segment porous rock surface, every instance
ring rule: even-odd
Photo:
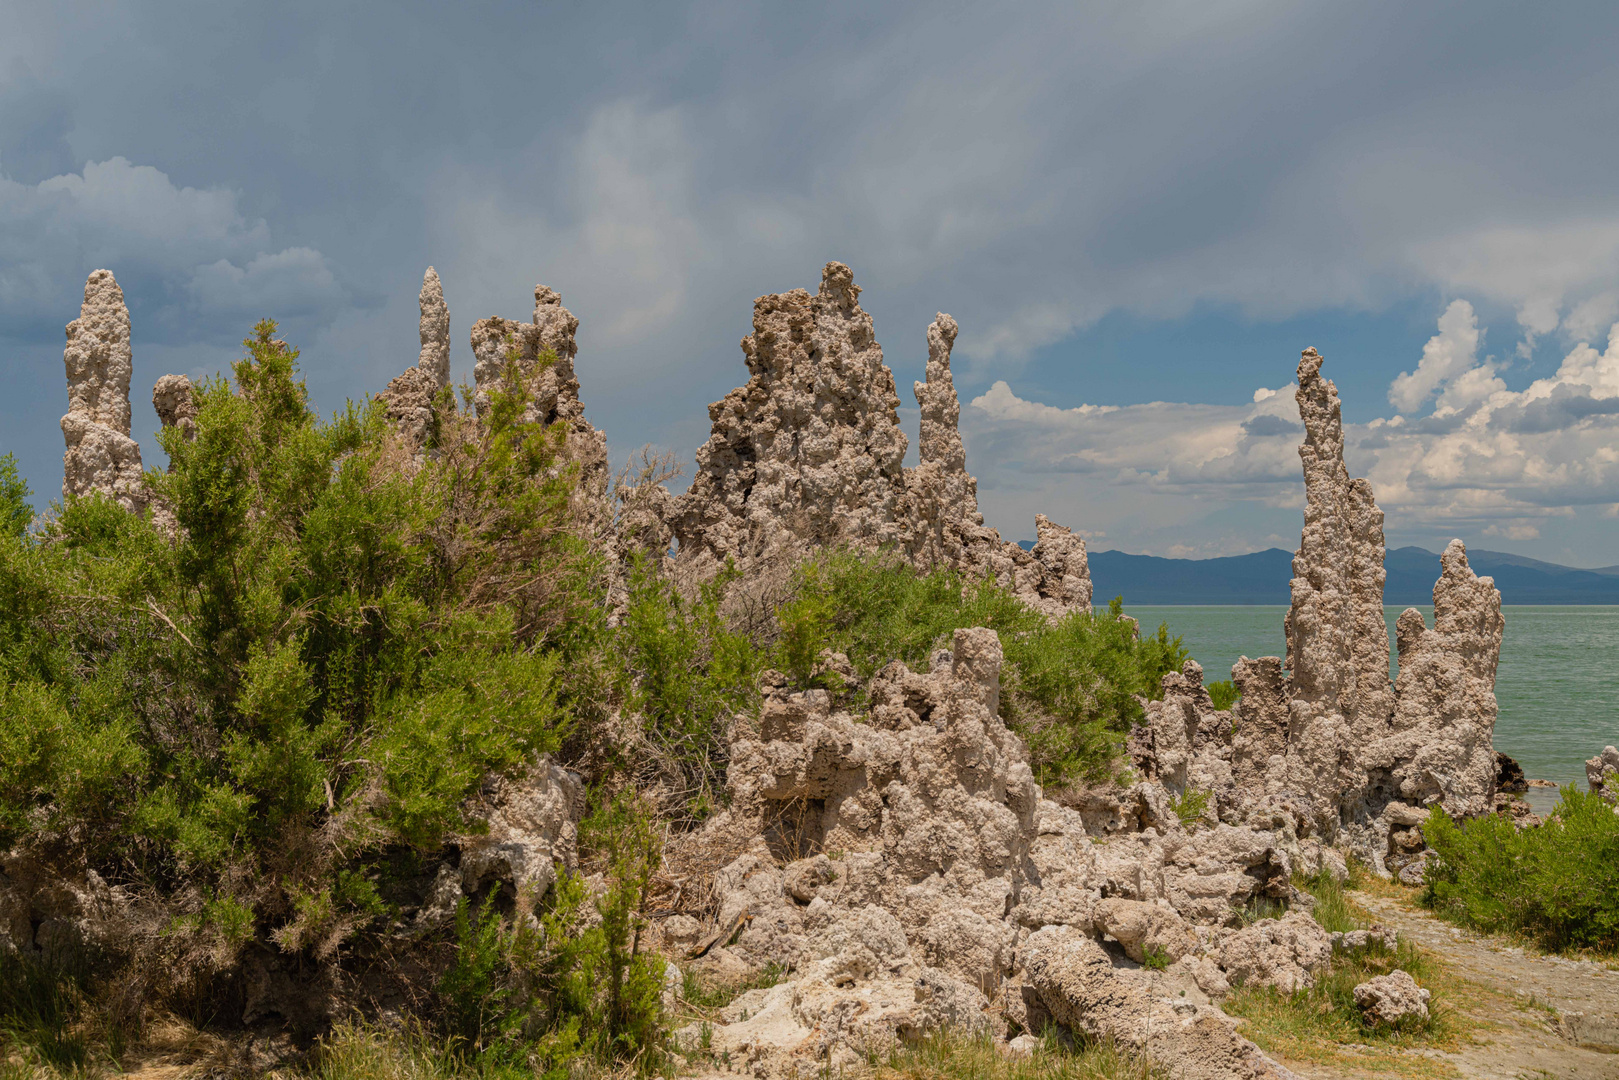
[[[1455,817],[1489,813],[1497,775],[1492,736],[1498,708],[1493,688],[1504,626],[1500,594],[1489,578],[1478,578],[1469,568],[1463,543],[1453,539],[1441,556],[1442,573],[1434,589],[1434,626],[1426,627],[1422,613],[1411,607],[1396,622],[1399,668],[1391,733],[1368,748],[1363,759],[1368,770],[1387,773],[1393,796],[1413,807],[1439,802]]]
[[[418,300],[420,313],[419,324],[420,353],[417,366],[431,375],[439,388],[448,386],[450,377],[450,315],[443,293],[442,284],[433,266],[426,269]]]
[[[60,422],[65,440],[63,498],[102,492],[130,510],[139,513],[147,504],[139,444],[130,437],[131,417],[129,390],[133,367],[129,313],[121,290],[110,270],[98,269],[88,276],[79,318],[67,324],[64,356],[70,409]]]
[[[1300,449],[1306,492],[1305,524],[1293,563],[1292,601],[1286,621],[1287,658],[1239,659],[1231,675],[1241,698],[1233,713],[1236,734],[1225,737],[1209,703],[1166,691],[1164,703],[1148,713],[1152,737],[1138,736],[1132,745],[1155,742],[1155,767],[1172,788],[1185,781],[1213,794],[1221,820],[1258,822],[1283,813],[1295,817],[1298,833],[1355,852],[1379,872],[1390,872],[1405,832],[1424,820],[1432,803],[1463,816],[1489,812],[1495,792],[1496,762],[1492,741],[1496,709],[1493,686],[1503,627],[1499,594],[1490,579],[1473,575],[1460,540],[1447,546],[1435,592],[1435,625],[1429,629],[1414,608],[1397,623],[1400,677],[1389,682],[1389,640],[1383,613],[1384,556],[1383,519],[1367,480],[1351,478],[1344,463],[1341,410],[1335,386],[1321,375],[1322,356],[1309,348],[1301,355],[1296,396],[1306,433]],[[1168,724],[1162,715],[1178,707],[1186,724]]]
[[[1599,795],[1611,802],[1619,803],[1619,750],[1612,746],[1606,746],[1602,752],[1585,763],[1588,786],[1591,792]]]
[[[1292,600],[1286,623],[1287,665],[1290,675],[1288,778],[1297,789],[1309,794],[1316,819],[1329,828],[1343,798],[1354,798],[1366,787],[1355,751],[1385,733],[1394,704],[1389,682],[1389,647],[1383,612],[1384,557],[1383,518],[1367,480],[1350,478],[1344,462],[1341,410],[1335,386],[1320,374],[1322,358],[1313,348],[1305,350],[1298,365],[1296,397],[1306,437],[1299,449],[1304,473],[1306,504],[1300,547],[1293,561]]]
[[[190,380],[184,375],[169,374],[159,378],[154,386],[152,400],[153,406],[163,427],[177,427],[185,439],[190,440],[195,437],[198,409]]]
[[[1107,1038],[1148,1055],[1179,1080],[1282,1080],[1295,1076],[1234,1031],[1236,1023],[1212,1005],[1192,1001],[1164,988],[1162,978],[1150,970],[1120,968],[1101,945],[1074,926],[1048,926],[1031,935],[1022,948],[1022,961],[1028,988],[1051,1018],[1070,1029],[1096,1039]]]
[[[854,716],[827,689],[793,690],[781,676],[766,675],[758,717],[739,720],[729,765],[731,807],[685,842],[700,848],[737,835],[754,837],[749,849],[716,874],[714,930],[723,940],[700,964],[787,967],[794,976],[711,1031],[712,1043],[747,1057],[756,1076],[796,1075],[870,1043],[873,1032],[828,1040],[803,1010],[808,999],[825,1015],[882,1017],[883,1038],[918,1037],[945,1020],[918,1003],[950,1000],[949,1016],[968,1016],[999,1031],[1037,1030],[1046,1017],[1079,1024],[1055,982],[1040,983],[1030,965],[1054,927],[1092,944],[1116,983],[1106,993],[1134,995],[1112,1019],[1088,1015],[1078,1030],[1133,1039],[1144,1018],[1167,1034],[1147,1049],[1190,1075],[1282,1075],[1240,1038],[1211,1001],[1228,992],[1227,952],[1238,976],[1292,988],[1306,985],[1331,952],[1330,938],[1302,912],[1233,932],[1236,913],[1260,895],[1289,895],[1292,869],[1313,873],[1332,865],[1317,843],[1297,840],[1288,821],[1263,829],[1222,824],[1187,831],[1171,810],[1166,788],[1149,779],[1066,806],[1044,799],[1029,770],[1026,748],[997,715],[1002,648],[993,630],[959,630],[923,674],[895,661],[866,683],[866,715]],[[824,943],[834,927],[886,928],[877,965],[849,966],[843,982],[826,977],[826,957],[848,949]],[[899,994],[899,972],[931,981],[926,995]],[[1184,674],[1186,694],[1206,697],[1195,664]],[[1149,973],[1138,966],[1150,958],[1168,969]]]
[[[1311,916],[1299,911],[1290,911],[1279,919],[1263,919],[1226,937],[1219,949],[1219,963],[1230,981],[1246,985],[1271,986],[1288,995],[1311,985],[1315,974],[1329,965],[1333,950],[1331,937]]]
[[[849,267],[829,262],[816,295],[802,289],[761,297],[754,303],[753,332],[741,341],[750,381],[711,406],[712,436],[697,452],[696,473],[686,494],[668,499],[664,512],[682,568],[699,576],[712,575],[731,558],[744,568],[768,558],[792,558],[819,547],[893,548],[922,567],[954,567],[974,578],[990,578],[1049,615],[1090,608],[1091,588],[1083,539],[1043,518],[1037,519],[1037,544],[1028,553],[983,524],[958,427],[960,406],[950,371],[950,354],[959,329],[953,317],[940,313],[929,327],[927,378],[914,386],[922,417],[918,467],[909,471],[902,466],[908,442],[898,424],[899,395]]]
[[[580,385],[575,371],[578,319],[562,304],[559,292],[546,286],[535,285],[532,322],[526,323],[494,317],[477,320],[470,331],[474,355],[475,403],[480,416],[487,414],[491,393],[502,386],[509,373],[525,387],[530,398],[521,418],[522,422],[565,426],[567,456],[580,468],[579,489],[595,505],[604,500],[609,478],[605,435],[593,427],[586,418],[579,395]]]
[[[433,408],[436,395],[449,384],[450,366],[450,315],[443,296],[442,285],[435,269],[428,266],[418,300],[420,313],[419,324],[420,351],[417,364],[394,378],[380,395],[388,418],[394,425],[405,445],[414,453],[420,454],[429,444],[435,419]]]
[[[1394,1025],[1405,1019],[1424,1020],[1429,1016],[1428,1003],[1431,999],[1431,992],[1419,986],[1409,973],[1397,969],[1389,973],[1357,985],[1353,989],[1354,998],[1366,1019],[1375,1025]]]

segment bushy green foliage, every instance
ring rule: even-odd
[[[25,534],[34,516],[32,507],[28,500],[31,494],[29,487],[18,473],[14,454],[8,453],[0,456],[0,533],[17,539]]]
[[[592,898],[581,877],[562,873],[543,899],[537,919],[503,918],[492,902],[476,913],[465,899],[456,912],[456,958],[438,985],[444,1028],[453,1054],[481,1069],[529,1064],[546,1076],[565,1077],[580,1061],[631,1062],[642,1075],[659,1070],[666,1058],[662,997],[664,961],[639,947],[648,885],[661,857],[661,838],[648,807],[629,795],[611,800],[583,824],[583,839],[595,847],[605,867],[605,887]]]
[[[619,762],[631,776],[659,782],[670,795],[666,811],[686,820],[702,820],[722,801],[730,719],[757,699],[756,678],[766,659],[764,650],[745,635],[729,629],[720,611],[721,600],[739,576],[732,567],[701,587],[690,601],[643,559],[631,567],[628,606],[612,639],[623,682],[621,692],[630,713],[640,717],[645,753],[642,760]]]
[[[49,843],[68,834],[90,866],[152,895],[178,897],[174,925],[239,943],[256,935],[325,956],[387,911],[379,893],[393,847],[435,851],[449,833],[475,827],[461,807],[489,774],[518,774],[537,753],[557,748],[569,721],[559,674],[567,635],[601,617],[577,582],[591,570],[568,531],[570,477],[557,434],[522,422],[523,392],[511,379],[481,424],[447,398],[438,453],[412,469],[377,407],[353,406],[323,422],[308,407],[295,353],[260,323],[229,383],[217,378],[199,387],[196,439],[167,428],[161,437],[173,471],[148,473],[146,481],[177,524],[179,537],[99,496],[70,499],[40,532],[0,531],[0,846]]]
[[[1240,700],[1241,695],[1231,680],[1221,680],[1206,683],[1206,688],[1210,696],[1214,708],[1221,711],[1230,709]]]
[[[1004,655],[1002,715],[1027,740],[1038,778],[1044,783],[1101,780],[1116,767],[1125,733],[1144,716],[1140,700],[1160,698],[1162,675],[1180,668],[1189,654],[1162,624],[1153,634],[1140,635],[1117,597],[1105,611],[1071,614],[1053,623],[989,581],[968,582],[949,569],[926,574],[897,558],[839,551],[801,569],[795,597],[780,610],[782,636],[776,647],[785,671],[806,681],[820,648],[844,652],[864,679],[894,659],[924,669],[931,649],[948,646],[954,629],[984,625],[1000,633]]]
[[[1589,948],[1612,952],[1619,948],[1619,814],[1598,795],[1580,792],[1571,785],[1562,789],[1559,805],[1539,828],[1519,830],[1508,815],[1487,815],[1458,823],[1436,805],[1423,827],[1424,836],[1438,856],[1428,864],[1424,902],[1444,918],[1485,931],[1522,931],[1553,950]]]

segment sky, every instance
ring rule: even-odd
[[[1031,538],[1036,511],[1086,533],[1092,548],[1198,558],[1297,545],[1303,497],[1292,381],[1301,349],[1316,346],[1343,399],[1349,469],[1372,480],[1391,545],[1466,543],[1579,566],[1619,565],[1619,95],[1619,8],[1609,4],[1164,2],[1160,3],[554,3],[0,3],[0,453],[14,453],[42,508],[61,491],[64,332],[92,269],[113,270],[132,308],[134,428],[149,466],[162,463],[149,387],[170,371],[199,378],[227,370],[256,319],[272,316],[299,349],[314,404],[326,413],[378,389],[417,358],[417,294],[425,266],[436,266],[451,311],[454,376],[471,379],[470,324],[485,315],[528,318],[536,282],[555,287],[580,321],[578,367],[586,410],[620,461],[648,442],[687,463],[707,435],[706,405],[746,379],[740,348],[757,295],[816,285],[828,259],[850,264],[899,385],[913,445],[927,324],[942,310],[961,324],[954,362],[968,456],[987,520],[1011,538]]]

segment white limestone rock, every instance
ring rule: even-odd
[[[1312,986],[1315,975],[1331,964],[1332,938],[1311,916],[1292,910],[1280,919],[1262,919],[1252,925],[1231,933],[1222,940],[1217,960],[1232,985],[1272,986],[1285,994]]]
[[[1419,986],[1409,973],[1397,969],[1386,975],[1379,976],[1354,987],[1353,992],[1356,1002],[1366,1019],[1375,1025],[1393,1026],[1404,1020],[1422,1021],[1428,1018],[1431,992]]]
[[[1469,568],[1463,543],[1453,539],[1441,557],[1442,573],[1434,588],[1435,625],[1428,629],[1419,610],[1407,609],[1396,623],[1400,667],[1391,733],[1368,749],[1363,758],[1369,768],[1389,770],[1396,798],[1415,809],[1440,801],[1453,816],[1470,816],[1490,812],[1495,791],[1496,763],[1491,737],[1498,710],[1493,688],[1504,625],[1500,595],[1490,578],[1478,578]]]
[[[1126,1047],[1144,1052],[1178,1080],[1292,1080],[1294,1075],[1235,1032],[1235,1022],[1213,1005],[1166,993],[1166,978],[1152,971],[1117,967],[1098,943],[1071,927],[1046,927],[1030,936],[1020,952],[1026,984],[1052,1019],[1072,1030],[1094,1039],[1110,1038]]]
[[[63,499],[100,491],[133,512],[141,512],[149,502],[143,478],[140,446],[130,437],[131,411],[129,396],[132,362],[129,313],[121,290],[110,270],[98,269],[88,277],[79,318],[67,324],[64,356],[70,409],[60,422],[65,439]]]
[[[431,375],[437,388],[448,387],[450,376],[450,317],[439,277],[433,267],[426,268],[419,296],[420,319],[419,324],[420,352],[417,366]]]

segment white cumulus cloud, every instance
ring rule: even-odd
[[[242,214],[235,192],[176,185],[162,170],[117,157],[84,165],[83,170],[24,185],[0,173],[0,333],[21,338],[59,335],[61,326],[77,314],[76,306],[63,310],[59,298],[76,294],[92,269],[112,269],[133,306],[146,316],[135,329],[139,337],[177,342],[244,335],[243,316],[302,316],[319,326],[350,300],[330,263],[318,250],[298,246],[276,249],[268,223]]]

